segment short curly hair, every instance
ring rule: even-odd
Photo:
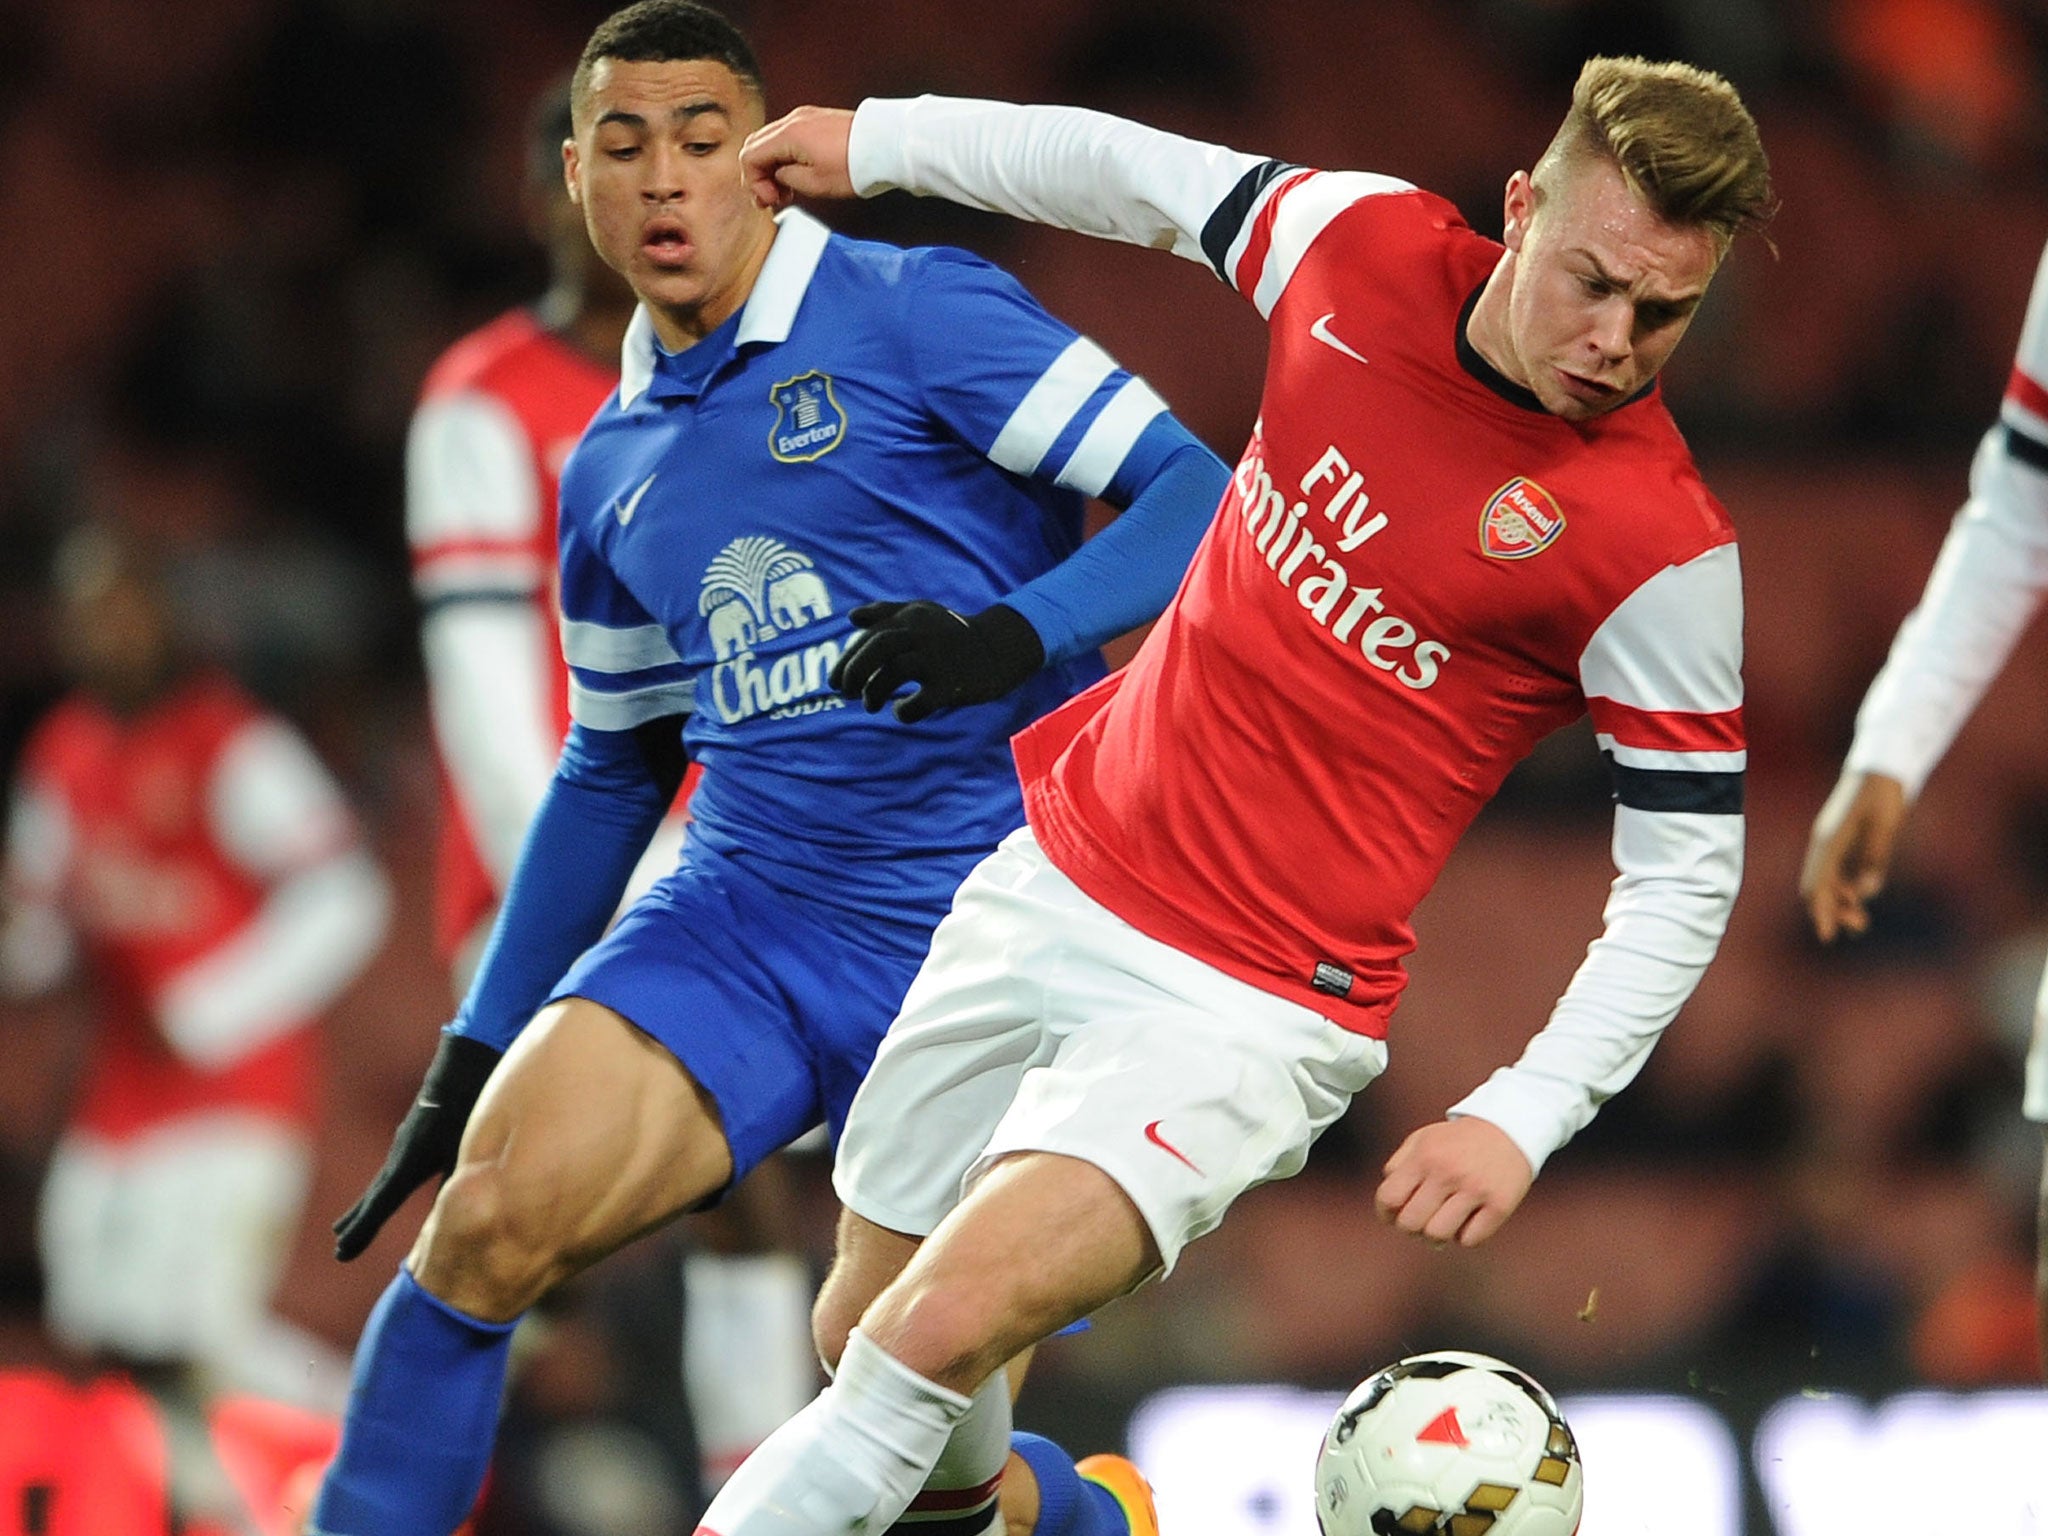
[[[570,81],[570,102],[577,111],[587,99],[591,75],[599,61],[651,62],[709,60],[725,65],[756,97],[766,97],[758,59],[742,32],[722,14],[693,0],[639,0],[607,17],[595,28],[579,59]]]

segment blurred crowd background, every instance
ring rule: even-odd
[[[1637,1084],[1553,1162],[1515,1222],[1480,1252],[1433,1252],[1374,1223],[1370,1195],[1384,1153],[1520,1048],[1594,935],[1609,873],[1605,780],[1583,724],[1548,743],[1469,838],[1426,907],[1389,1070],[1291,1184],[1255,1193],[1175,1277],[1045,1350],[1022,1413],[1110,1440],[1139,1396],[1167,1381],[1261,1379],[1341,1386],[1397,1354],[1451,1343],[1508,1353],[1563,1390],[1650,1386],[1752,1403],[1800,1386],[2023,1383],[2036,1374],[2031,1265],[2040,1133],[2019,1119],[2019,1066],[2048,928],[2048,648],[2030,638],[1931,783],[1872,934],[1833,953],[1805,936],[1793,888],[1807,829],[1846,748],[1855,707],[1963,495],[1969,454],[1995,413],[2048,222],[2048,0],[1034,0],[999,6],[952,0],[732,0],[767,70],[771,109],[925,90],[1081,103],[1304,163],[1390,171],[1453,197],[1478,229],[1498,233],[1502,184],[1542,150],[1588,52],[1679,56],[1730,75],[1756,111],[1784,203],[1770,241],[1743,241],[1666,376],[1670,405],[1742,533],[1748,604],[1750,872],[1723,954]],[[436,800],[402,527],[402,440],[422,373],[447,343],[542,284],[518,202],[530,100],[570,65],[606,0],[0,0],[0,768],[64,683],[43,597],[48,554],[77,522],[113,519],[166,549],[203,644],[305,731],[354,798],[397,896],[386,948],[325,1024],[322,1165],[280,1304],[293,1320],[346,1348],[415,1228],[423,1200],[356,1266],[334,1265],[324,1228],[375,1168],[452,1003],[427,939]],[[849,232],[980,249],[1149,379],[1228,461],[1255,415],[1265,338],[1257,316],[1199,268],[896,197],[823,215]],[[90,1013],[78,990],[0,1011],[0,1291],[9,1359],[37,1352],[32,1209]],[[660,1250],[619,1270],[610,1319],[531,1390],[541,1418],[598,1411],[668,1309]],[[816,1166],[802,1177],[806,1241],[826,1260],[830,1195]]]

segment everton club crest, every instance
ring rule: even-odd
[[[1486,504],[1481,516],[1479,538],[1484,555],[1503,560],[1524,559],[1539,553],[1551,545],[1565,528],[1565,519],[1554,498],[1543,487],[1526,477],[1518,476],[1501,487]]]
[[[832,376],[813,370],[773,385],[769,395],[778,412],[768,437],[772,457],[784,463],[813,462],[839,445],[847,430],[847,417],[835,398]]]

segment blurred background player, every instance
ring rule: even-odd
[[[1985,434],[1970,471],[1970,495],[1956,515],[1918,605],[1901,625],[1887,660],[1868,689],[1840,777],[1814,822],[1799,885],[1815,931],[1824,942],[1869,930],[1869,903],[1885,886],[1907,819],[1923,788],[2048,594],[2048,320],[2048,250],[2034,282],[1998,424]],[[2045,1128],[2037,1228],[2036,1290],[2042,1370],[2048,1376],[2048,976],[2043,976],[2025,1068],[2024,1115]]]
[[[364,1329],[342,1445],[312,1522],[326,1536],[418,1536],[454,1525],[482,1480],[514,1321],[558,1282],[724,1188],[820,1121],[834,1131],[961,875],[1022,818],[1009,736],[1104,673],[1100,645],[1155,615],[1168,599],[1228,477],[1150,390],[979,258],[844,241],[802,213],[775,220],[738,179],[739,142],[765,115],[760,70],[746,42],[718,13],[678,0],[645,0],[600,24],[576,68],[567,177],[599,252],[639,294],[619,392],[599,411],[564,472],[560,513],[561,601],[573,723],[472,985],[376,1180],[337,1225],[339,1257],[353,1258],[410,1192],[454,1163],[415,1248]],[[682,860],[597,943],[688,759],[703,765]],[[859,629],[884,655],[874,698],[914,685],[888,718],[849,709],[828,681]],[[998,1481],[985,1470],[951,1485],[936,1507],[943,1522],[987,1521]],[[1090,495],[1126,510],[1091,542],[1080,538]]]
[[[436,895],[436,940],[459,996],[472,976],[531,819],[546,791],[569,723],[567,666],[563,663],[556,575],[558,476],[584,427],[617,384],[620,349],[636,301],[625,281],[599,259],[562,179],[562,147],[573,131],[566,79],[535,101],[528,136],[524,190],[528,228],[546,255],[550,284],[536,304],[513,309],[453,344],[429,372],[412,424],[407,451],[407,526],[422,617],[421,644],[443,792]],[[692,1223],[693,1248],[685,1255],[684,1377],[706,1486],[714,1489],[763,1437],[811,1397],[816,1369],[809,1342],[810,1275],[805,1261],[788,1248],[787,1169],[771,1159],[723,1206]],[[639,861],[625,894],[630,901],[673,866],[683,838],[680,799]]]
[[[55,564],[60,642],[78,686],[40,721],[26,745],[10,811],[0,972],[17,996],[59,986],[75,969],[94,990],[99,1020],[75,1106],[48,1168],[39,1222],[50,1328],[64,1343],[96,1356],[175,1373],[189,1367],[201,1390],[231,1388],[335,1410],[346,1376],[330,1348],[271,1313],[272,1293],[309,1184],[318,1069],[316,1025],[377,951],[387,925],[388,890],[335,783],[297,731],[186,650],[165,574],[148,549],[105,526],[86,526],[63,543]]]

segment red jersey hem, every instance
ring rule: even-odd
[[[1358,1004],[1203,945],[1198,931],[1173,920],[1170,910],[1133,885],[1100,868],[1089,855],[1093,845],[1086,834],[1071,826],[1064,805],[1051,784],[1049,771],[1072,734],[1042,745],[1036,727],[1014,739],[1013,750],[1020,772],[1026,818],[1048,859],[1088,897],[1142,933],[1259,990],[1307,1008],[1347,1031],[1385,1040],[1398,996]]]

